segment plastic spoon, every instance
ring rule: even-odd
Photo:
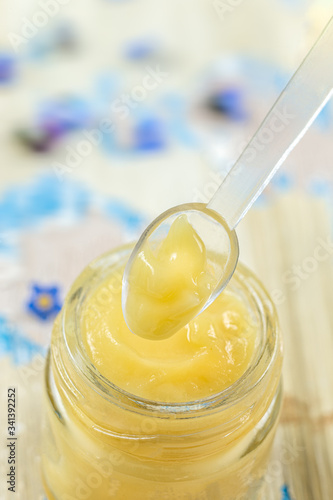
[[[333,17],[268,114],[258,130],[224,180],[208,205],[193,203],[172,208],[155,219],[143,233],[133,251],[124,271],[122,305],[125,319],[130,329],[139,335],[146,336],[144,331],[140,331],[138,323],[133,320],[133,310],[130,316],[127,309],[128,296],[132,292],[129,278],[135,260],[148,241],[152,248],[162,241],[176,217],[184,213],[210,253],[219,254],[219,259],[214,258],[215,287],[195,311],[192,317],[194,317],[210,304],[225,287],[233,274],[238,260],[238,245],[235,228],[276,172],[305,133],[332,95],[333,91]],[[160,335],[147,337],[159,339],[168,337],[188,322],[188,315],[184,314],[178,321]],[[216,265],[217,260],[223,264]]]

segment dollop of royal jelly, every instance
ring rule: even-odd
[[[169,337],[186,324],[201,311],[217,285],[217,281],[207,256],[205,245],[185,215],[180,215],[173,222],[166,237],[154,247],[148,238],[134,260],[127,278],[127,294],[124,309],[127,323],[132,332],[144,338],[155,340],[159,340]]]
[[[81,334],[84,347],[89,357],[99,372],[111,382],[122,389],[139,397],[164,402],[187,402],[207,397],[216,394],[230,386],[241,377],[252,361],[258,342],[258,327],[243,297],[231,283],[204,311],[170,337],[157,342],[134,335],[129,329],[124,319],[121,301],[121,278],[124,268],[114,267],[109,274],[87,297],[83,305],[83,312],[81,318]],[[202,254],[199,241],[196,241],[197,251],[195,260],[191,260],[194,270],[198,269]],[[156,311],[146,308],[147,323],[150,315],[156,315]]]

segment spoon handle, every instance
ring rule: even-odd
[[[333,16],[322,34],[275,103],[258,130],[230,171],[207,206],[214,210],[224,217],[230,229],[234,229],[266,186],[273,176],[308,129],[332,95],[333,91]]]

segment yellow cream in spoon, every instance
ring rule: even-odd
[[[128,289],[125,310],[127,324],[134,333],[147,339],[158,340],[171,336],[182,326],[186,324],[200,312],[218,283],[207,257],[205,245],[184,214],[180,215],[171,225],[168,235],[156,248],[152,248],[152,243],[147,239],[133,263],[128,276]]]

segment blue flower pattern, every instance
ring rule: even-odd
[[[289,491],[289,487],[286,485],[284,485],[281,489],[282,495],[281,500],[292,500],[292,498]]]
[[[59,296],[59,288],[55,286],[49,287],[42,286],[34,284],[31,290],[31,296],[27,306],[29,311],[35,315],[39,318],[44,321],[48,320],[52,318],[59,312],[61,308],[61,304]]]

